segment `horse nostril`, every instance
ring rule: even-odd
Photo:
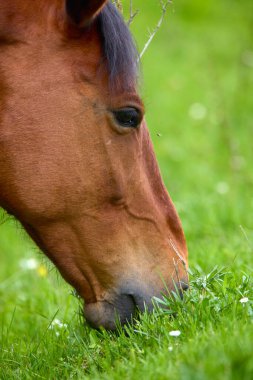
[[[183,295],[184,291],[186,291],[189,287],[188,282],[183,281],[179,281],[178,285],[176,287],[176,293],[181,297],[179,298],[183,299]]]
[[[189,288],[189,284],[187,282],[181,281],[180,281],[179,285],[180,283],[180,289],[184,291],[188,290]]]
[[[137,294],[133,294],[129,295],[132,299],[134,303],[135,307],[135,317],[139,315],[139,313],[141,313],[145,311],[152,312],[153,308],[154,308],[153,297],[148,295],[141,294],[135,293]]]

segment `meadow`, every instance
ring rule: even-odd
[[[55,269],[38,250],[16,221],[1,212],[0,237],[0,379],[83,379],[208,380],[253,379],[253,141],[253,0],[220,0],[216,2],[209,0],[181,0],[170,4],[163,24],[142,59],[141,91],[146,107],[146,116],[164,181],[181,217],[189,248],[190,288],[183,298],[166,296],[160,302],[167,305],[166,312],[158,308],[152,315],[143,314],[138,323],[123,330],[119,327],[118,334],[93,330],[85,324],[80,313],[80,302],[71,289],[60,277]],[[134,0],[134,7],[140,10],[131,27],[140,50],[148,39],[148,29],[154,28],[160,16],[159,2],[155,0]],[[123,4],[127,17],[129,1],[125,0]]]

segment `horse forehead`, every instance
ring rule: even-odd
[[[46,52],[48,46],[52,56],[56,55],[59,51],[64,54],[72,55],[76,67],[80,61],[80,67],[89,60],[84,58],[89,58],[90,55],[95,56],[96,60],[100,59],[101,51],[101,39],[95,25],[87,31],[81,31],[77,38],[73,38],[66,33],[65,24],[66,20],[63,14],[63,0],[33,0],[32,2],[29,0],[0,0],[0,45],[18,42],[28,42],[27,48],[20,49],[20,55],[22,50],[29,50],[30,55],[33,52],[41,57],[42,51]],[[91,64],[94,65],[94,59],[91,59]]]
[[[41,66],[42,61],[53,69],[52,60],[54,59],[67,69],[71,66],[76,79],[84,78],[90,81],[90,77],[96,78],[95,84],[118,97],[120,93],[135,92],[138,76],[138,62],[136,49],[130,33],[113,4],[109,1],[101,13],[88,28],[77,28],[68,22],[64,10],[64,0],[12,0],[8,1],[0,0],[0,44],[14,42],[24,42],[26,46],[17,45],[15,54],[12,54],[12,60],[18,62],[20,57],[22,62]],[[11,71],[3,62],[4,52],[0,60],[0,66],[4,66],[6,70]],[[116,30],[119,38],[113,38]]]
[[[8,12],[9,17],[10,16],[14,16],[16,14],[25,14],[33,16],[34,15],[35,16],[37,12],[48,11],[48,9],[53,8],[62,8],[64,4],[64,0],[32,0],[34,1],[28,0],[0,0],[1,12],[1,13]]]
[[[9,22],[16,21],[17,19],[22,20],[22,16],[27,16],[29,20],[30,19],[35,18],[38,14],[38,12],[43,12],[48,9],[49,4],[48,0],[43,0],[43,2],[39,2],[38,0],[33,0],[32,2],[28,0],[10,0],[6,1],[4,0],[0,0],[1,16],[3,17],[1,18],[6,17]],[[52,2],[54,3],[52,4],[56,3],[58,2]],[[41,16],[43,15],[42,13]]]
[[[4,35],[7,33],[11,36],[16,33],[22,38],[22,32],[28,31],[31,37],[32,32],[41,28],[45,29],[46,25],[56,26],[57,22],[58,22],[61,9],[61,2],[57,0],[52,1],[46,0],[41,1],[39,0],[35,0],[31,1],[27,0],[0,0],[0,33]]]

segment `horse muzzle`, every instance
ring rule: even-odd
[[[131,294],[123,293],[118,295],[111,300],[104,300],[93,303],[86,304],[84,308],[84,315],[89,324],[94,328],[99,328],[103,327],[107,330],[114,330],[117,328],[117,324],[123,325],[132,322],[137,316],[139,312],[147,311],[152,312],[154,305],[153,297],[139,292],[133,293],[132,291]],[[173,291],[183,297],[183,292],[188,289],[188,280],[184,281],[180,281],[180,284],[175,284]],[[160,298],[162,294],[168,294],[168,289],[163,292],[160,292]],[[159,298],[159,294],[155,295]]]

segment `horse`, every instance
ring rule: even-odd
[[[139,95],[139,59],[136,47],[128,27],[114,4],[105,0],[0,0],[0,206],[19,221],[40,249],[55,265],[65,280],[73,287],[84,301],[84,316],[91,326],[114,330],[118,319],[122,325],[132,319],[137,310],[152,310],[154,298],[177,290],[182,293],[188,286],[187,265],[188,255],[186,242],[180,219],[162,180],[145,120],[143,103]]]

